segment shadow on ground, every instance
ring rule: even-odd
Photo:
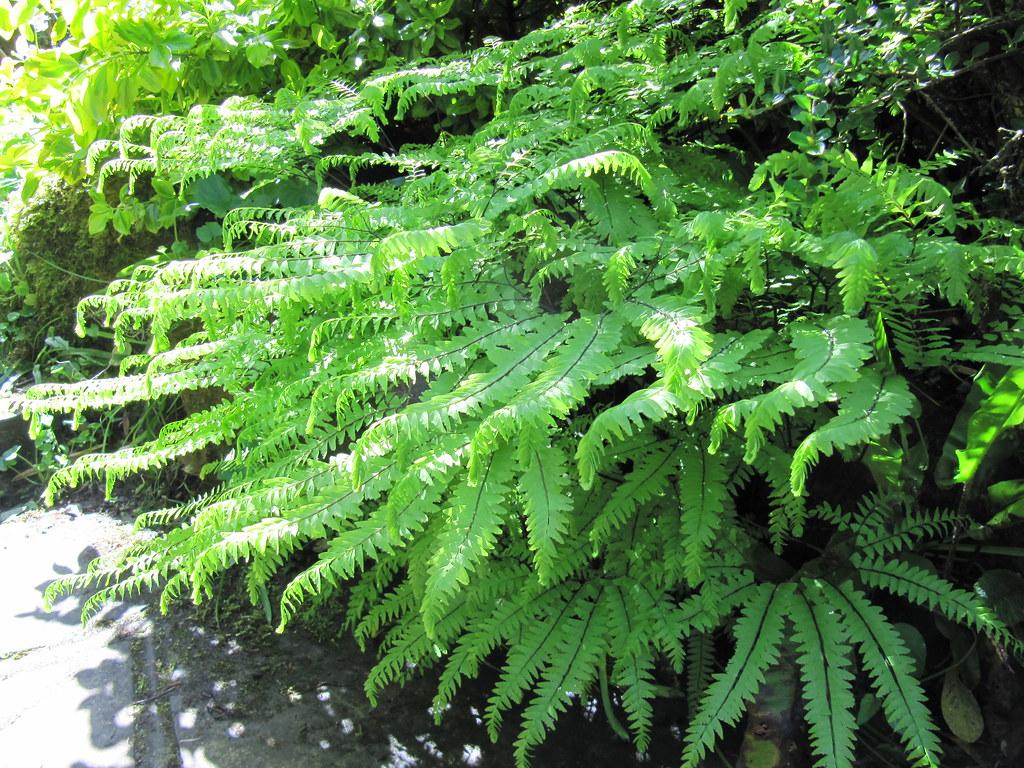
[[[436,681],[428,675],[404,687],[386,690],[374,709],[361,688],[374,659],[347,638],[321,642],[301,627],[276,636],[260,614],[227,598],[201,613],[183,607],[168,617],[149,618],[150,609],[142,603],[117,605],[100,615],[84,633],[77,623],[83,597],[66,597],[51,614],[41,612],[41,592],[52,578],[32,581],[33,605],[22,595],[16,612],[0,611],[0,638],[14,633],[34,642],[10,649],[0,646],[0,700],[34,689],[39,693],[28,714],[0,704],[0,756],[17,755],[16,768],[327,768],[390,768],[458,766],[510,768],[517,718],[509,715],[500,742],[492,745],[482,723],[488,680],[475,681],[455,700],[440,726],[434,724],[430,708]],[[20,544],[22,556],[49,554],[48,577],[83,568],[97,553],[108,550],[127,535],[127,522],[109,514],[66,514],[51,509],[32,520],[9,521],[0,528],[0,551]],[[657,728],[667,736],[642,758],[627,743],[614,739],[596,702],[590,701],[564,714],[556,735],[536,751],[533,765],[546,768],[660,766],[678,763],[679,747],[671,728]],[[31,550],[40,540],[48,544],[37,553]]]
[[[263,638],[253,630],[236,632],[235,620],[223,622],[220,628],[195,624],[185,615],[175,617],[154,638],[162,676],[156,695],[165,693],[184,767],[213,765],[222,768],[249,766],[342,766],[358,768],[425,766],[512,766],[513,719],[501,742],[491,745],[480,717],[485,701],[484,691],[475,686],[456,699],[440,727],[434,724],[430,708],[436,682],[429,676],[384,692],[375,708],[368,703],[361,686],[374,660],[349,640],[318,644],[303,630]],[[628,766],[640,763],[628,744],[613,742],[595,706],[568,714],[558,737],[537,751],[535,766]],[[676,764],[679,752],[675,747],[669,760],[646,765]]]

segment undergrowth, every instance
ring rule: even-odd
[[[138,523],[163,532],[50,588],[49,601],[69,589],[99,585],[85,612],[139,590],[160,588],[164,608],[178,599],[207,600],[222,572],[242,566],[250,598],[265,609],[269,580],[315,543],[321,554],[289,582],[272,614],[282,631],[297,614],[343,600],[347,627],[361,640],[382,637],[382,657],[365,684],[368,695],[438,666],[437,715],[486,659],[500,658],[501,670],[483,717],[493,737],[510,711],[522,712],[515,758],[523,766],[577,693],[614,685],[638,751],[652,738],[652,703],[666,674],[682,676],[689,712],[681,763],[699,766],[781,663],[797,664],[816,766],[854,765],[856,698],[870,688],[913,765],[938,766],[942,745],[907,643],[883,605],[915,603],[1014,651],[1019,643],[989,605],[923,556],[928,541],[958,537],[978,522],[958,499],[992,436],[976,428],[943,483],[933,474],[941,451],[921,407],[952,380],[1021,369],[1021,228],[978,212],[956,184],[956,152],[911,154],[905,138],[879,128],[904,100],[980,64],[987,50],[954,60],[942,54],[967,24],[985,25],[982,6],[806,2],[714,5],[641,0],[574,8],[517,39],[491,38],[471,52],[377,71],[359,82],[194,107],[187,114],[132,117],[116,141],[94,144],[89,158],[100,179],[156,177],[181,189],[213,173],[258,180],[302,177],[317,184],[315,204],[235,207],[222,220],[223,246],[191,259],[144,265],[79,306],[80,324],[108,324],[124,357],[119,376],[32,388],[26,401],[32,418],[158,400],[184,390],[222,390],[215,404],[165,427],[154,441],[84,458],[53,476],[50,494],[97,479],[108,485],[211,447],[220,457],[205,468],[217,488],[176,507],[144,513]],[[1021,389],[1001,389],[1014,403],[998,428],[1019,424]],[[715,636],[733,641],[723,669],[713,672]],[[468,99],[486,108],[451,117],[447,106]],[[842,476],[860,478],[840,499],[831,491]]]

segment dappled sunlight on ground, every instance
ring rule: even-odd
[[[78,619],[84,596],[64,597],[49,614],[42,609],[42,592],[55,577],[84,569],[91,559],[129,540],[130,518],[100,504],[96,513],[74,506],[19,514],[0,526],[0,673],[0,765],[21,768],[312,768],[343,765],[347,768],[511,767],[515,720],[511,717],[497,746],[488,740],[480,714],[485,702],[487,680],[477,681],[447,709],[442,726],[432,722],[433,679],[428,676],[382,693],[378,707],[371,707],[361,688],[373,660],[348,639],[320,643],[300,627],[278,637],[260,614],[239,603],[227,589],[203,614],[183,607],[165,618],[151,619],[145,602],[113,605],[83,630]],[[638,760],[629,745],[614,740],[595,701],[569,711],[557,738],[537,750],[535,766],[673,766],[678,758],[677,743],[666,744],[660,759]]]

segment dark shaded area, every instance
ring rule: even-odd
[[[445,713],[441,725],[434,724],[431,705],[436,688],[436,675],[430,671],[401,688],[391,686],[382,693],[376,707],[369,705],[362,685],[375,659],[371,652],[362,652],[349,636],[326,640],[298,627],[278,637],[253,609],[236,602],[228,590],[198,617],[193,609],[175,611],[168,620],[159,623],[152,642],[163,675],[156,690],[146,694],[166,695],[177,719],[176,738],[183,753],[201,749],[206,758],[221,768],[299,765],[389,766],[511,766],[518,717],[506,717],[499,742],[490,743],[482,718],[495,673],[486,669],[477,680],[470,681]],[[595,698],[577,702],[560,721],[558,733],[535,751],[535,766],[676,766],[680,752],[677,728],[660,728],[659,738],[646,758],[638,757],[631,745],[615,739]]]

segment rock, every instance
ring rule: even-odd
[[[3,350],[9,362],[31,362],[44,347],[47,335],[72,339],[76,305],[81,298],[101,291],[125,267],[153,255],[160,246],[171,243],[171,233],[134,232],[124,237],[109,229],[94,235],[89,232],[90,207],[93,201],[88,187],[83,184],[70,184],[56,177],[47,177],[31,201],[14,209],[10,225],[11,249],[28,288],[25,295],[0,295],[0,312],[19,312],[19,339]]]
[[[0,456],[14,446],[23,444],[29,441],[28,430],[28,423],[20,414],[3,411],[3,403],[0,401]]]

